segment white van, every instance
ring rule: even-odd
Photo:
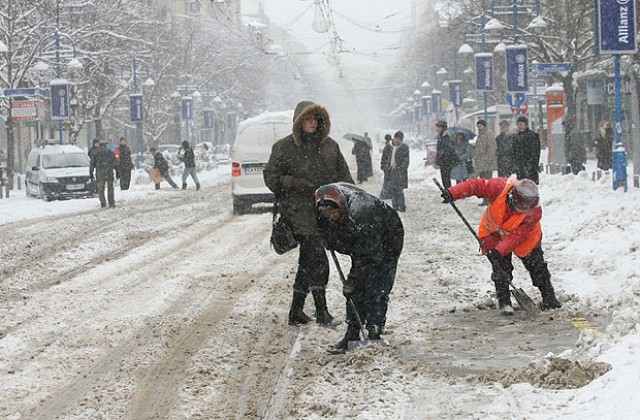
[[[83,197],[92,197],[95,187],[89,172],[90,161],[86,152],[75,145],[67,144],[62,145],[56,144],[46,144],[46,145],[32,149],[27,160],[27,166],[25,176],[25,188],[27,197],[38,197],[46,201],[53,199],[61,199]]]
[[[273,194],[265,185],[262,172],[268,161],[272,147],[275,142],[291,133],[292,129],[293,111],[283,111],[281,112],[266,112],[256,117],[248,119],[239,123],[231,155],[231,175],[233,210],[233,214],[243,214],[251,210],[253,204],[260,203],[273,203]]]

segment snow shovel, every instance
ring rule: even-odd
[[[348,303],[351,307],[355,315],[356,320],[358,324],[362,338],[361,340],[353,341],[348,341],[347,346],[347,350],[350,351],[356,348],[372,344],[377,344],[385,346],[390,346],[385,340],[381,339],[368,339],[365,329],[357,309],[352,299],[351,298],[347,298]],[[330,250],[331,254],[336,267],[343,285],[347,284],[346,283],[346,279],[340,265],[334,250]]]
[[[539,309],[528,295],[520,288],[516,288],[507,274],[498,263],[490,261],[494,270],[506,279],[507,279],[511,288],[511,293],[522,308],[531,316],[535,316],[539,313]],[[489,251],[484,243],[457,207],[453,201],[450,204],[465,224],[475,237],[484,253],[488,257],[488,251]],[[445,190],[435,177],[433,180],[440,190],[444,192]]]

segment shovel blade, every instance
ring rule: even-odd
[[[351,351],[358,348],[371,345],[380,345],[384,347],[389,347],[390,345],[386,340],[382,339],[368,339],[364,340],[360,340],[348,341],[347,346],[347,351]]]
[[[540,310],[535,304],[531,298],[525,293],[523,289],[519,288],[512,288],[511,293],[518,303],[520,307],[524,309],[529,315],[533,316],[537,316]]]

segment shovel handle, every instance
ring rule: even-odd
[[[363,339],[366,339],[366,336],[364,326],[360,317],[357,309],[352,299],[350,297],[346,299],[354,312],[356,320],[360,329]],[[330,250],[333,260],[339,274],[343,287],[346,283],[346,279],[340,265],[334,250]]]

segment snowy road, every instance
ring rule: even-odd
[[[343,323],[327,329],[316,325],[288,327],[286,320],[298,251],[279,257],[268,246],[271,215],[267,212],[238,216],[231,215],[228,183],[200,191],[163,191],[121,204],[114,210],[89,210],[1,225],[0,352],[0,417],[10,419],[176,419],[389,418],[476,418],[520,416],[520,410],[509,391],[492,383],[537,382],[542,386],[563,388],[566,384],[546,383],[539,370],[526,366],[551,351],[558,353],[573,346],[580,332],[569,323],[577,314],[574,306],[529,320],[521,310],[512,319],[498,316],[493,305],[488,263],[476,253],[475,241],[449,206],[442,205],[427,186],[427,179],[412,179],[422,186],[408,190],[408,212],[401,215],[408,233],[390,306],[387,338],[393,346],[368,348],[342,356],[329,356],[324,349],[344,335]],[[337,274],[332,270],[328,296],[330,311],[342,321],[344,304]],[[537,302],[540,296],[519,266],[516,281]],[[482,210],[473,199],[458,205],[470,220],[477,220]],[[598,376],[607,366],[586,366],[584,374]],[[380,180],[364,185],[375,194]],[[308,298],[306,311],[313,313],[312,302]],[[341,257],[345,270],[349,259]]]

